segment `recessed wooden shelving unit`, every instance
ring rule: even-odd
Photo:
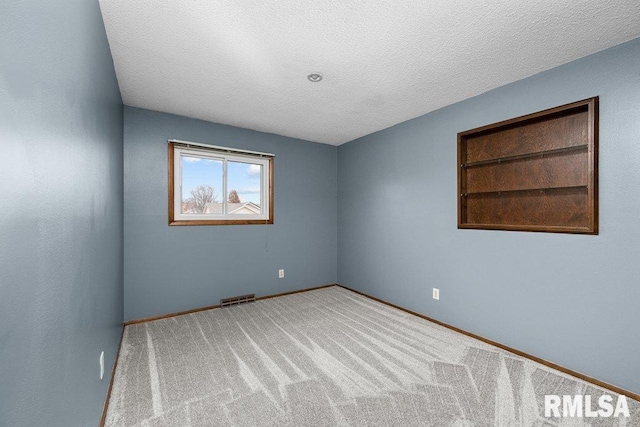
[[[597,154],[598,126],[598,97],[589,99],[467,131],[458,133],[458,228],[489,229],[597,234],[598,229]]]

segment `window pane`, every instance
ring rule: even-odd
[[[262,204],[261,194],[262,182],[262,165],[258,164],[231,161],[227,161],[227,192],[228,214],[233,215],[260,215]]]
[[[181,208],[182,214],[201,214],[222,215],[223,172],[223,164],[222,160],[191,156],[181,155],[182,177],[182,203]]]

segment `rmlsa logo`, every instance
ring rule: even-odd
[[[561,396],[555,395],[545,395],[545,417],[585,417],[589,418],[596,417],[630,417],[629,409],[626,397],[623,395],[619,395],[614,407],[614,398],[609,395],[601,395],[597,401],[597,406],[592,400],[591,395],[565,395]]]

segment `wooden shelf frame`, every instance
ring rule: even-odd
[[[588,234],[598,234],[598,96],[588,99],[466,131],[458,133],[458,229],[483,229]]]

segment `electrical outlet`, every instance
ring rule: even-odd
[[[279,279],[284,278],[285,274],[284,269],[279,269],[278,274]]]
[[[433,288],[432,295],[433,299],[438,300],[439,300],[439,289],[437,288]]]
[[[100,355],[99,361],[100,367],[100,380],[102,380],[104,376],[104,351],[102,351]]]

